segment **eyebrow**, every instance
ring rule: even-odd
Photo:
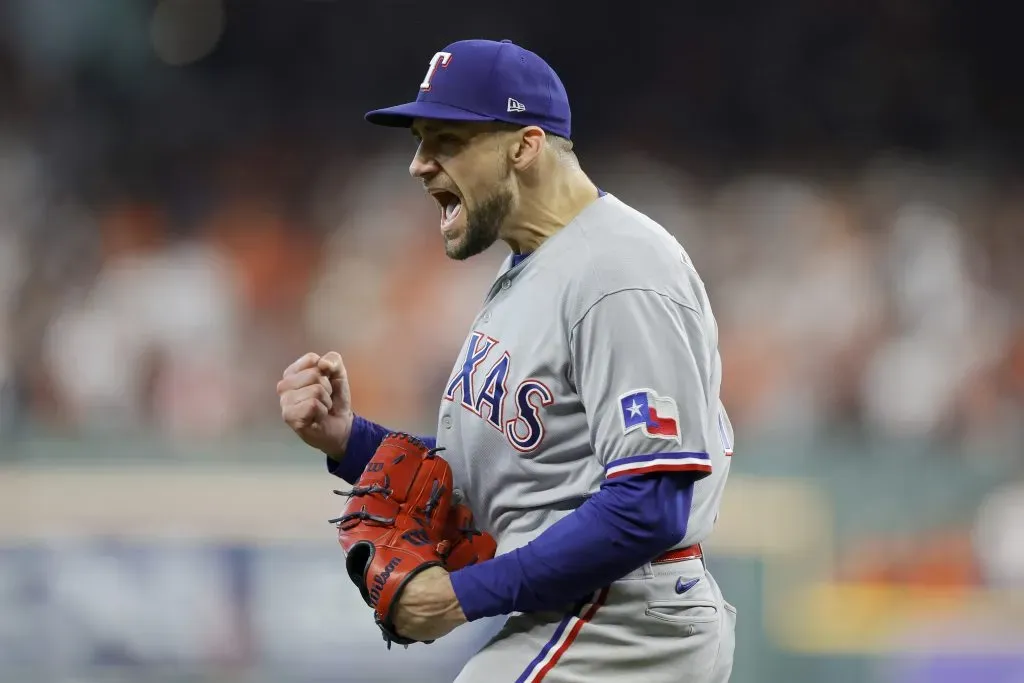
[[[426,123],[421,126],[419,130],[412,126],[413,134],[432,133],[443,132],[449,127],[432,123]]]

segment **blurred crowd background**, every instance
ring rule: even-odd
[[[323,475],[316,458],[301,454],[282,431],[274,385],[285,366],[305,351],[339,350],[347,361],[358,411],[389,426],[430,432],[453,358],[505,251],[499,247],[469,262],[451,263],[442,252],[435,206],[406,175],[414,144],[404,131],[375,129],[362,121],[365,110],[413,98],[430,54],[463,37],[511,38],[546,57],[563,78],[573,104],[576,149],[595,182],[660,221],[688,249],[707,286],[720,324],[724,395],[738,436],[735,476],[759,483],[782,473],[819,482],[838,525],[876,513],[876,526],[834,549],[843,579],[980,589],[1024,588],[1024,502],[1024,400],[1024,110],[1011,4],[857,1],[760,3],[737,0],[709,5],[604,2],[486,6],[465,0],[427,6],[395,0],[357,4],[319,0],[0,0],[0,457],[9,476],[59,459],[80,467],[136,442],[139,462],[154,462],[155,444],[231,463],[259,445],[283,443],[275,459]],[[924,666],[876,671],[877,680],[955,680]],[[769,642],[772,630],[754,621],[748,636]],[[803,680],[797,664],[769,680]],[[759,681],[754,666],[740,663],[740,681]],[[43,514],[22,497],[21,514]],[[899,519],[921,521],[904,534]]]

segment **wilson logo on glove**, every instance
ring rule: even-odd
[[[418,573],[432,566],[442,566],[450,572],[479,561],[493,558],[497,546],[491,536],[474,528],[472,512],[463,504],[452,505],[452,472],[447,462],[436,454],[443,449],[429,449],[419,440],[404,434],[389,434],[380,445],[358,481],[348,492],[334,491],[349,498],[341,516],[329,522],[337,526],[339,542],[346,556],[346,571],[365,601],[374,610],[374,619],[389,647],[393,642],[407,646],[416,641],[397,634],[393,622],[393,609],[408,581]]]
[[[381,592],[384,588],[388,579],[393,571],[403,561],[399,558],[394,558],[388,564],[383,571],[374,578],[372,587],[370,589],[368,602],[371,607],[375,607],[380,599]]]

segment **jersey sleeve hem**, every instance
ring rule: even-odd
[[[660,472],[695,472],[701,478],[712,473],[711,457],[705,452],[658,452],[660,453],[645,454],[616,459],[605,466],[605,475],[607,480],[622,476]]]

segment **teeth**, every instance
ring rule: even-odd
[[[444,215],[446,220],[450,220],[457,214],[459,209],[461,205],[458,200],[454,200],[445,206]]]

